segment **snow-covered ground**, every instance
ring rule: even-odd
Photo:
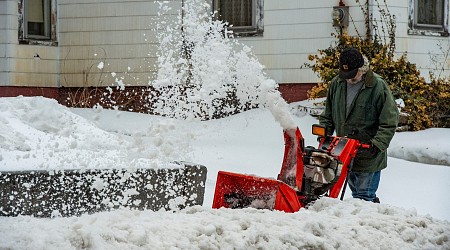
[[[0,98],[0,171],[45,169],[44,170],[83,168],[152,168],[173,167],[172,161],[190,161],[208,167],[204,204],[179,211],[133,211],[125,209],[67,218],[0,217],[0,249],[228,249],[450,249],[450,129],[431,129],[419,132],[407,132],[396,135],[389,150],[389,167],[383,171],[378,195],[383,203],[375,204],[353,199],[347,196],[344,200],[322,198],[309,208],[290,214],[277,211],[246,209],[211,209],[217,171],[222,170],[275,178],[280,170],[284,150],[283,129],[299,126],[308,145],[317,145],[316,138],[310,134],[310,126],[318,120],[298,109],[299,105],[311,105],[307,102],[287,105],[281,97],[274,80],[267,78],[261,65],[248,47],[238,43],[220,21],[213,20],[204,1],[184,0],[184,9],[174,22],[159,22],[158,36],[160,47],[157,79],[149,84],[160,91],[153,109],[169,117],[190,118],[199,113],[214,114],[215,108],[232,112],[236,107],[216,101],[226,99],[231,91],[242,104],[256,104],[263,108],[252,110],[222,119],[201,122],[101,109],[70,109],[44,98]],[[127,82],[117,75],[116,88],[123,89]],[[185,44],[189,44],[189,59],[179,53]],[[167,13],[169,0],[161,3],[161,13]],[[189,89],[180,88],[187,82],[192,83]],[[178,36],[183,24],[183,40]],[[98,68],[104,69],[105,64],[99,61]],[[186,94],[184,100],[180,100],[180,93]]]
[[[58,104],[53,100],[38,97],[30,98],[0,98],[0,170],[83,168],[109,168],[164,167],[174,160],[184,160],[205,165],[208,169],[204,205],[177,211],[132,211],[125,209],[67,218],[0,217],[0,249],[450,249],[450,166],[450,129],[430,129],[418,132],[396,133],[389,150],[389,167],[383,171],[378,195],[383,203],[375,204],[349,198],[348,191],[344,201],[325,198],[319,200],[311,207],[293,214],[249,208],[237,210],[225,209],[211,209],[217,171],[222,170],[275,178],[280,170],[284,148],[282,129],[270,111],[264,108],[249,111],[223,119],[207,121],[183,121],[142,114],[98,109],[69,109]],[[310,134],[310,126],[318,120],[298,109],[299,103],[289,105],[294,120],[301,130],[308,145],[316,145],[315,137]],[[429,162],[448,165],[433,165]]]

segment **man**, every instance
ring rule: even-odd
[[[320,124],[325,125],[330,135],[335,131],[337,136],[345,136],[359,140],[362,144],[368,144],[372,147],[366,149],[359,149],[348,177],[348,181],[353,197],[379,203],[376,193],[380,179],[381,170],[387,167],[387,149],[398,125],[398,110],[392,94],[386,82],[369,68],[368,60],[355,48],[347,48],[340,54],[339,75],[332,80],[328,90],[325,109],[319,118]]]

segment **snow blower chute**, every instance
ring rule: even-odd
[[[285,150],[281,170],[278,176],[277,180],[249,175],[220,171],[218,173],[212,208],[243,208],[247,207],[294,212],[323,196],[337,198],[345,183],[348,171],[357,152],[360,147],[369,147],[369,145],[361,144],[357,140],[344,137],[328,136],[325,127],[318,125],[313,125],[312,130],[313,134],[319,136],[319,145],[317,149],[311,146],[305,147],[303,137],[299,129],[284,131]]]

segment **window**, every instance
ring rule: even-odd
[[[410,0],[410,6],[411,10],[410,17],[409,33],[412,34],[431,35],[448,36],[448,18],[449,0]]]
[[[34,43],[44,44],[55,45],[56,41],[56,24],[52,22],[52,18],[56,13],[56,11],[52,10],[52,6],[55,4],[55,0],[19,0],[19,15],[21,18],[19,19],[20,23],[19,28],[19,42],[23,44],[27,44]]]
[[[50,28],[51,24],[50,13],[50,0],[25,0],[24,13],[24,28],[25,38],[46,39],[50,39],[51,35]]]
[[[229,28],[234,31],[234,33],[241,36],[244,35],[261,35],[263,32],[263,0],[213,0],[213,7],[214,11],[217,11],[217,17],[218,19],[229,23]]]

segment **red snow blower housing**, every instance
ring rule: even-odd
[[[319,136],[319,145],[317,149],[311,146],[305,147],[303,137],[299,129],[284,131],[285,149],[282,167],[277,179],[264,178],[248,175],[219,171],[217,178],[212,208],[243,208],[247,207],[294,212],[323,196],[337,198],[346,181],[347,173],[359,148],[370,146],[361,143],[357,140],[344,137],[328,136],[325,127],[318,125],[312,125],[312,134]],[[342,199],[345,191],[345,186],[340,198]]]

